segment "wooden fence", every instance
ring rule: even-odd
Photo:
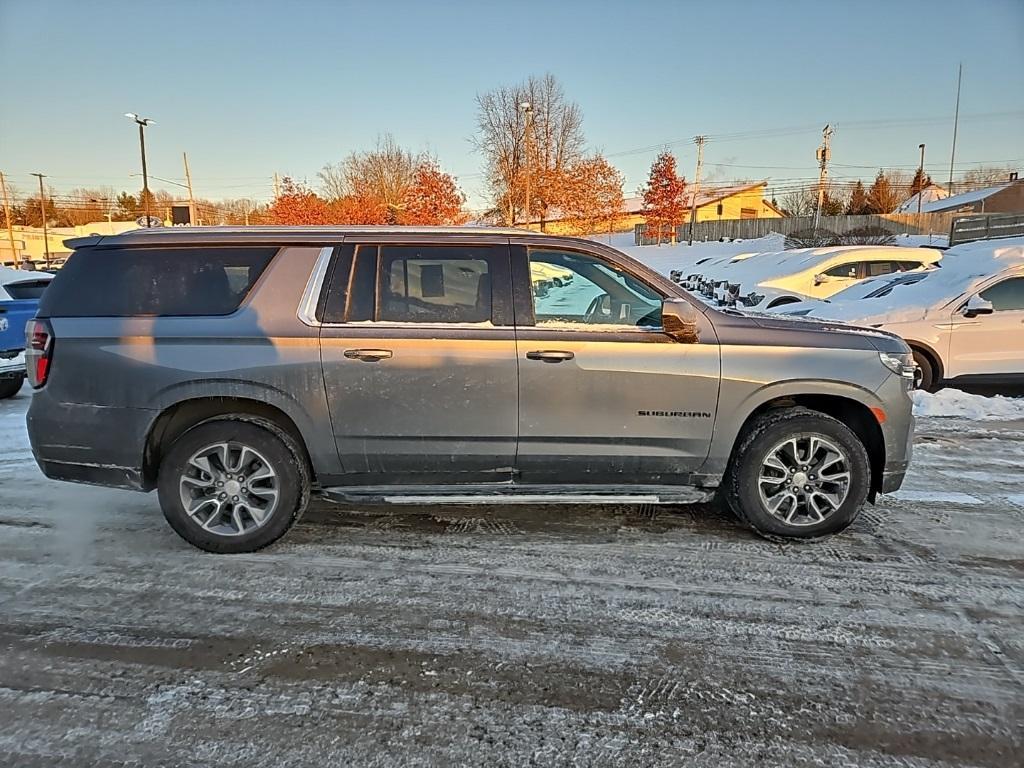
[[[699,221],[694,225],[694,241],[706,241],[726,239],[753,239],[776,233],[796,240],[823,241],[833,238],[837,241],[855,242],[860,239],[866,242],[880,242],[901,234],[949,235],[953,219],[953,213],[893,213],[895,214],[822,216],[816,231],[813,216],[772,218],[716,220]],[[649,245],[658,243],[656,237],[647,237],[646,224],[638,224],[634,231],[636,245]],[[689,224],[676,226],[676,242],[686,242],[689,238]],[[670,233],[661,242],[671,242]]]
[[[951,225],[949,244],[951,246],[961,243],[983,240],[1024,236],[1024,214],[984,214],[978,215],[957,216]]]

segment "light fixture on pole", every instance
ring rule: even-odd
[[[133,120],[139,127],[139,135],[141,158],[143,182],[143,190],[144,212],[147,228],[151,226],[149,203],[149,193],[145,146],[144,131],[146,127],[156,122],[148,118],[143,118],[135,113],[125,113],[125,117]]]
[[[526,159],[525,196],[525,206],[526,226],[528,230],[530,226],[530,178],[532,170],[532,161],[530,149],[530,143],[533,112],[532,104],[529,102],[524,102],[519,105],[524,114],[524,139]]]

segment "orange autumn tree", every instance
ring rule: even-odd
[[[331,222],[327,203],[307,187],[294,181],[289,177],[284,177],[280,193],[275,199],[268,212],[269,219],[273,224],[290,225],[320,225],[334,223]]]
[[[389,223],[388,209],[386,205],[379,200],[358,195],[345,195],[328,203],[328,214],[333,224],[346,225],[381,225]]]
[[[410,225],[447,225],[460,224],[466,222],[466,216],[462,208],[466,198],[458,188],[454,178],[440,169],[436,162],[428,159],[420,162],[414,173],[412,183],[404,195],[403,204],[398,219],[401,224]]]
[[[572,230],[578,234],[590,234],[610,231],[623,209],[624,201],[622,189],[623,181],[622,174],[600,154],[575,161],[568,169],[563,182],[558,191],[560,202],[560,214]]]
[[[686,189],[686,179],[678,176],[675,156],[666,151],[660,154],[651,167],[648,182],[641,190],[643,201],[643,208],[647,226],[647,237],[652,231],[656,232],[657,243],[661,244],[666,227],[674,238],[675,227],[682,223],[686,212],[684,197]]]

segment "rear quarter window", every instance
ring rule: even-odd
[[[232,314],[237,309],[277,252],[277,247],[261,247],[92,248],[75,251],[41,298],[39,317],[211,316]]]

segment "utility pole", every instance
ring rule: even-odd
[[[697,208],[697,197],[700,190],[700,185],[703,157],[703,151],[706,137],[702,135],[698,135],[694,139],[697,146],[697,154],[696,167],[694,181],[694,188],[692,194],[689,228],[688,244],[692,246],[694,238],[694,231]]]
[[[13,229],[12,215],[10,206],[10,202],[6,185],[4,174],[0,171],[0,189],[2,189],[3,203],[7,230],[13,261],[15,268],[20,267],[20,256],[16,250]]]
[[[954,122],[950,166],[948,191],[950,196],[954,195],[953,184],[953,179],[955,155],[958,124],[958,120],[960,97],[962,77],[962,61],[958,69],[958,78]]]
[[[280,195],[280,191],[279,176],[276,171],[273,176],[273,181],[274,197],[275,201]]]
[[[917,196],[917,212],[919,218],[922,211],[922,201],[924,185],[924,172],[925,146],[923,142],[919,146],[920,151],[919,176],[921,186],[918,191]],[[920,218],[918,221],[918,226],[920,226]]]
[[[190,224],[194,226],[198,224],[196,216],[196,210],[191,179],[189,166],[187,157],[187,153],[183,153],[184,168],[188,193],[190,220]]]
[[[827,124],[823,130],[823,139],[822,144],[818,149],[816,155],[820,163],[820,167],[817,200],[813,223],[813,230],[816,232],[819,226],[821,211],[824,201],[825,186],[827,181],[827,164],[830,158],[830,140],[834,130]]]
[[[42,223],[46,266],[49,267],[51,258],[48,242],[48,234],[47,221],[43,183],[44,174],[38,173],[33,173],[29,175],[37,176],[39,182],[40,200],[40,205],[42,217]]]

